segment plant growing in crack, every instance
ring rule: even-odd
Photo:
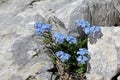
[[[84,75],[87,69],[87,64],[89,59],[88,58],[88,53],[89,53],[86,46],[88,39],[88,37],[91,44],[96,43],[97,39],[101,38],[102,36],[101,30],[98,26],[94,26],[90,27],[90,25],[87,21],[81,20],[76,20],[75,23],[77,27],[78,28],[82,29],[85,33],[86,34],[84,39],[80,39],[79,37],[75,37],[70,35],[65,35],[58,32],[54,32],[52,29],[52,26],[49,24],[45,24],[38,22],[36,22],[34,26],[35,30],[35,36],[41,36],[43,40],[45,47],[45,51],[51,59],[54,65],[54,68],[47,70],[50,71],[54,71],[54,74],[57,75],[57,76],[55,80],[74,80],[72,79],[79,80],[85,80],[85,75]],[[50,79],[52,80],[52,78]]]

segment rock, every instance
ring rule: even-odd
[[[72,17],[72,16],[77,15],[77,19],[78,18],[83,15],[78,15],[73,13],[80,13],[75,10],[76,8],[76,7],[80,6],[82,9],[82,2],[85,0],[79,0],[73,1],[71,0],[71,2],[67,4],[65,4],[67,5],[62,8],[56,11],[55,15],[62,21],[64,22],[66,29],[68,29],[68,34],[70,35],[77,36],[75,37],[81,36],[82,37],[81,33],[82,34],[83,34],[82,30],[79,30],[79,33],[77,30],[75,24],[76,17]],[[64,15],[65,13],[65,17]]]
[[[106,0],[102,1],[98,0],[87,0],[81,4],[84,5],[80,7],[78,6],[75,10],[77,11],[73,11],[77,13],[78,14],[73,13],[76,17],[76,18],[80,19],[78,18],[83,19],[84,19],[90,22],[92,26],[93,25],[106,26],[114,26],[115,24],[119,24],[119,19],[117,10],[114,8],[114,5],[112,0],[108,0],[110,1]],[[80,17],[77,17],[78,16]]]
[[[74,21],[78,19],[80,19],[87,20],[91,25],[91,26],[95,25],[102,26],[116,26],[120,25],[120,21],[119,14],[115,7],[114,8],[113,0],[107,0],[102,1],[98,0],[85,0],[78,4],[75,5],[77,5],[75,9],[74,7],[74,10],[71,10],[71,14],[70,12],[69,16],[67,24],[68,23],[67,27],[68,26],[70,34],[73,35],[71,34],[76,34],[74,35],[78,34],[77,32],[77,28],[75,26]],[[79,30],[80,33],[79,36],[83,37],[84,35],[82,31],[83,30]],[[117,0],[114,0],[115,1]]]
[[[7,2],[9,0],[1,0],[0,2],[0,6],[1,5]]]
[[[120,76],[116,79],[120,80]]]
[[[48,56],[44,53],[42,44],[41,39],[34,37],[33,38],[34,32],[34,27],[33,27],[35,22],[38,21],[43,22],[41,23],[46,23],[46,21],[39,13],[39,11],[33,11],[30,7],[26,6],[34,0],[27,0],[23,1],[19,0],[8,0],[4,5],[0,5],[0,27],[1,31],[0,32],[0,70],[0,80],[24,80],[28,78],[32,75],[38,80],[42,79],[47,80],[51,78],[51,73],[46,71],[49,69],[53,67],[53,65]],[[35,74],[38,73],[40,74]],[[41,55],[40,53],[41,51]]]
[[[120,34],[120,28],[118,27],[101,27],[103,35],[104,36],[100,39],[98,39],[96,43],[92,45],[93,44],[88,43],[88,47],[90,58],[91,56],[89,63],[90,63],[90,67],[87,69],[91,69],[90,70],[87,74],[87,80],[112,80],[110,79],[116,75],[118,70],[120,67],[120,61],[119,63],[120,59],[119,61],[120,57],[120,41],[119,43],[120,37],[119,38]]]
[[[34,75],[36,79],[37,78],[47,80],[51,78],[51,73],[49,72],[47,72],[47,70],[53,67],[52,63],[46,53],[44,53],[42,46],[43,45],[41,41],[42,40],[38,40],[39,38],[34,40],[34,37],[28,36],[24,36],[26,37],[21,37],[17,38],[13,44],[11,46],[8,51],[4,52],[2,52],[6,50],[5,49],[1,51],[0,56],[0,60],[3,62],[0,62],[0,69],[1,75],[0,73],[1,80],[9,80],[7,79],[14,80],[23,80],[27,79],[30,75]],[[17,74],[21,76],[13,76]],[[40,74],[35,74],[38,73]],[[8,37],[7,39],[9,39]],[[37,40],[39,41],[36,41]],[[39,44],[40,43],[42,44]]]
[[[117,12],[120,12],[120,0],[113,0],[115,8],[119,11]]]
[[[23,78],[22,77],[17,75],[13,75],[10,79],[11,80],[23,80]]]
[[[33,78],[38,80],[41,79],[47,80],[51,77],[51,73],[45,71],[53,66],[50,60],[47,55],[48,54],[44,54],[43,48],[43,44],[40,38],[38,37],[34,37],[34,28],[33,26],[36,21],[40,21],[42,23],[47,23],[50,18],[50,22],[53,27],[52,27],[55,31],[59,31],[65,34],[69,34],[75,36],[84,35],[82,31],[80,29],[79,34],[74,24],[74,20],[78,19],[78,18],[87,20],[93,25],[104,25],[102,26],[110,25],[114,25],[114,23],[118,21],[118,17],[116,13],[116,10],[114,9],[112,1],[107,0],[101,1],[95,0],[97,1],[91,0],[42,0],[0,0],[0,51],[0,79],[3,80],[7,80],[11,79],[14,80],[19,79],[23,80],[28,79],[33,79]],[[41,52],[43,54],[38,54]],[[100,74],[96,74],[98,75],[102,76]],[[100,8],[100,9],[97,8],[101,7]],[[103,22],[100,21],[104,20],[103,21]]]
[[[52,26],[52,30],[55,32],[61,32],[63,34],[68,34],[68,32],[63,22],[55,16],[51,16],[50,18],[49,16],[49,21],[48,21]]]
[[[105,80],[103,76],[104,75],[102,75],[98,73],[92,73],[89,75],[87,75],[87,80]]]

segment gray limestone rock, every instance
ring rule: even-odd
[[[15,59],[12,63],[11,65],[16,65],[20,68],[24,67],[24,65],[26,65],[33,57],[33,55],[37,54],[37,52],[33,50],[36,48],[37,44],[35,44],[34,39],[30,36],[26,37],[19,37],[19,39],[17,39],[14,43],[11,48],[11,52],[13,53],[13,57],[12,55],[13,59]]]
[[[120,69],[120,61],[119,63],[120,59],[119,61],[120,57],[119,59],[120,53],[120,28],[118,27],[101,27],[103,35],[103,36],[100,40],[99,38],[95,44],[92,44],[88,43],[88,46],[89,54],[91,58],[89,62],[90,64],[90,68],[89,66],[90,70],[88,74],[87,72],[87,80],[111,80],[113,76],[114,77],[118,72],[119,67]]]
[[[0,6],[1,5],[7,2],[9,0],[1,0],[0,2]]]
[[[116,79],[120,80],[120,76]]]
[[[113,0],[115,8],[118,10],[118,12],[120,13],[120,0]],[[120,14],[119,14],[120,15]]]
[[[76,29],[74,22],[76,21],[74,20],[80,19],[88,21],[91,25],[91,26],[95,25],[100,26],[116,26],[120,25],[120,19],[118,11],[114,6],[114,5],[113,0],[101,0],[103,1],[99,0],[85,0],[83,1],[79,4],[77,4],[77,7],[72,10],[69,16],[68,24],[69,30],[71,34],[75,34],[76,31],[77,33],[77,27]],[[79,36],[83,37],[84,35],[82,31],[83,30],[79,30],[80,33]],[[115,3],[117,1],[115,0],[114,0]]]
[[[0,53],[0,80],[24,80],[28,78],[31,75],[36,76],[34,77],[38,79],[42,79],[47,78],[44,80],[46,80],[50,79],[51,75],[51,73],[47,72],[47,69],[49,69],[54,66],[52,64],[52,63],[47,55],[48,54],[44,54],[43,50],[40,49],[44,48],[40,45],[43,45],[40,38],[33,37],[34,31],[34,23],[37,21],[39,21],[43,23],[46,23],[46,21],[39,13],[39,11],[37,11],[27,6],[32,0],[23,0],[25,1],[17,0],[10,0],[3,5],[0,5],[0,31]],[[35,75],[38,71],[40,74]],[[40,53],[41,51],[41,55]]]
[[[40,45],[44,45],[43,44],[40,37],[33,37],[34,31],[34,23],[37,21],[41,21],[39,22],[46,23],[50,18],[50,24],[53,25],[53,29],[54,29],[63,33],[66,34],[74,35],[75,36],[84,35],[84,34],[81,30],[77,31],[74,22],[77,19],[83,19],[87,20],[93,25],[97,25],[104,26],[108,25],[110,26],[116,24],[119,20],[119,18],[116,9],[120,8],[115,6],[117,5],[112,3],[118,0],[112,0],[114,1],[108,0],[101,1],[99,0],[0,0],[0,50],[0,78],[1,80],[5,80],[14,79],[12,80],[22,79],[24,80],[28,78],[33,78],[39,80],[47,80],[50,78],[51,74],[52,73],[46,72],[47,69],[52,67],[53,66],[46,53],[45,55],[42,49],[44,47]],[[98,73],[94,75],[100,76],[96,79],[103,79],[103,77]],[[119,47],[116,47],[116,49],[119,53]],[[116,44],[117,46],[119,42],[117,40]],[[43,54],[37,54],[41,52]],[[113,5],[114,6],[116,7],[114,9]],[[118,37],[114,37],[115,39]],[[40,74],[35,74],[38,73]]]
[[[52,30],[55,32],[61,32],[63,34],[68,34],[68,31],[65,26],[63,22],[55,16],[50,16],[52,17],[49,17],[48,23],[52,25]]]
[[[9,79],[12,80],[22,80],[24,79],[20,76],[18,75],[14,75]]]

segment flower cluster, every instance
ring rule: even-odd
[[[89,40],[91,44],[96,43],[97,39],[101,38],[102,36],[101,30],[99,26],[94,26],[90,27],[90,25],[87,21],[83,20],[76,20],[75,23],[78,28],[82,28],[86,35],[88,35],[89,39]]]
[[[86,64],[84,63],[89,60],[88,59],[86,56],[88,54],[88,50],[87,50],[84,48],[80,48],[78,52],[77,50],[77,54],[80,56],[77,57],[77,61],[82,64]]]
[[[51,26],[50,24],[43,24],[39,22],[36,22],[34,25],[35,33],[34,31],[35,35],[40,35],[40,34],[45,32],[46,31],[52,31]]]
[[[67,47],[68,45],[68,47],[67,49],[71,48],[70,47],[77,48],[74,50],[78,50],[77,46],[76,44],[78,44],[78,42],[77,38],[74,37],[69,35],[64,35],[58,32],[54,33],[51,33],[52,29],[51,30],[51,25],[49,24],[43,24],[39,22],[36,22],[34,26],[35,30],[35,35],[39,35],[42,34],[47,31],[50,32],[51,36],[52,34],[52,38],[56,44],[57,44],[59,45],[54,47],[57,48],[62,45],[64,45],[65,42],[67,42],[67,45],[64,46]],[[79,56],[75,58],[78,62],[78,63],[82,64],[86,64],[84,63],[88,60],[85,54],[89,53],[88,52],[86,49],[82,48],[79,49],[79,51],[77,51],[77,53],[75,53],[76,51],[73,50],[73,51],[68,50],[66,52],[64,49],[66,48],[62,49],[62,46],[61,49],[59,47],[60,50],[55,51],[55,55],[63,62],[67,61],[72,58],[73,58],[71,54],[72,51],[72,54],[76,56],[79,55]],[[82,24],[82,28],[88,28],[86,27],[90,25],[89,24],[86,20],[86,22],[82,21],[80,22],[78,21],[77,25],[81,26]],[[74,46],[72,44],[75,44],[76,45],[76,46]],[[70,45],[71,45],[72,45],[71,47]],[[62,51],[63,49],[64,51]],[[67,52],[69,53],[66,53]]]
[[[65,38],[66,37],[62,34],[57,32],[58,33],[53,34],[53,39],[54,39],[56,43],[61,44],[64,42]]]
[[[77,43],[77,39],[75,37],[71,36],[66,36],[66,41],[70,44],[75,43],[73,44]]]
[[[67,35],[69,36],[66,36],[62,34],[57,32],[58,33],[53,34],[53,39],[54,39],[56,43],[61,44],[65,41],[66,41],[70,44],[74,44],[77,43],[77,39],[75,37],[71,36]]]
[[[84,48],[80,48],[78,52],[77,50],[76,56],[77,55],[79,56],[75,59],[79,62],[77,63],[84,64],[86,64],[84,63],[88,61],[88,58],[85,56],[88,55],[88,50],[87,50]],[[54,54],[58,57],[59,57],[62,62],[64,62],[68,60],[70,60],[68,59],[72,56],[71,55],[62,51],[59,51]]]
[[[58,57],[59,57],[62,62],[64,62],[70,58],[72,56],[70,55],[69,54],[62,51],[59,51],[54,54]]]
[[[76,20],[75,23],[78,27],[82,28],[86,28],[90,27],[90,25],[87,21],[83,20]]]
[[[77,38],[70,35],[64,35],[58,32],[54,33],[51,28],[52,28],[50,24],[43,24],[39,22],[35,23],[34,27],[35,29],[35,35],[39,35],[43,37],[44,38],[42,38],[45,45],[45,49],[46,47],[49,52],[48,56],[49,55],[54,64],[59,65],[56,67],[60,67],[61,69],[61,66],[64,67],[65,71],[70,70],[71,73],[71,71],[81,73],[85,73],[87,67],[87,63],[89,59],[88,58],[88,50],[85,48],[87,48],[85,44],[87,44],[88,37],[89,38],[90,43],[95,43],[97,40],[98,39],[102,37],[101,29],[97,26],[93,26],[91,27],[89,23],[87,21],[83,20],[76,20],[75,22],[76,26],[84,31],[87,36],[88,34],[88,36],[87,38],[86,36],[84,40],[82,39]],[[65,64],[60,66],[58,63],[63,64]],[[75,67],[75,69],[72,68]]]
[[[70,44],[71,44],[74,43],[72,44],[77,43],[77,39],[75,37],[71,36],[66,36],[60,33],[55,33],[54,36],[55,42],[59,44],[63,44],[64,41],[66,41]],[[76,58],[78,62],[78,63],[83,64],[85,64],[86,61],[87,63],[88,59],[86,56],[88,52],[89,51],[84,48],[80,48],[79,51],[76,51],[78,52],[74,55],[80,55]],[[70,57],[69,53],[64,53],[63,51],[59,51],[55,53],[57,57],[59,57],[62,62],[65,62],[63,61],[69,60]]]

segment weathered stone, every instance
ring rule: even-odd
[[[55,32],[61,32],[63,34],[68,34],[68,32],[63,22],[56,17],[55,16],[51,16],[50,18],[49,16],[49,21],[48,21],[52,26],[52,30]]]
[[[22,77],[17,75],[13,75],[10,79],[11,80],[23,80],[23,78]]]
[[[0,6],[1,5],[7,2],[9,0],[1,0],[0,2]]]
[[[87,80],[105,80],[103,76],[104,75],[102,75],[98,73],[92,73],[89,75],[87,75]]]
[[[117,72],[120,67],[120,61],[119,63],[120,59],[119,61],[120,53],[120,28],[118,27],[101,27],[103,35],[103,36],[100,40],[99,38],[95,44],[92,44],[88,43],[88,48],[90,57],[91,57],[89,62],[90,64],[90,68],[89,66],[90,70],[89,73],[87,75],[87,80],[111,80],[111,78],[115,76],[118,72]],[[94,74],[96,75],[93,75]]]
[[[45,55],[42,49],[42,45],[43,45],[40,39],[35,37],[33,37],[34,31],[34,23],[37,21],[39,21],[43,23],[46,23],[46,21],[39,13],[39,11],[34,11],[34,13],[32,8],[27,7],[27,4],[32,3],[30,2],[34,0],[27,0],[23,1],[19,0],[10,0],[0,7],[0,27],[1,31],[0,32],[0,65],[0,80],[24,80],[28,78],[31,75],[36,76],[34,77],[38,79],[37,80],[43,79],[47,80],[50,79],[51,75],[51,73],[47,72],[47,69],[49,69],[54,66],[52,64],[52,63],[46,53]],[[38,71],[40,74],[35,75]],[[41,51],[41,55],[40,53]]]
[[[120,0],[113,0],[115,8],[118,10],[120,16]]]
[[[116,79],[120,80],[120,76]]]
[[[51,77],[51,73],[45,71],[53,66],[52,65],[52,64],[47,55],[48,54],[38,54],[39,52],[43,53],[41,49],[43,48],[41,40],[39,37],[33,37],[34,32],[34,28],[33,26],[36,21],[41,21],[39,22],[46,23],[50,18],[50,22],[53,26],[53,30],[54,29],[63,33],[66,34],[69,32],[71,35],[78,36],[84,33],[81,32],[83,31],[78,31],[81,33],[78,33],[74,24],[74,20],[79,19],[84,19],[95,25],[113,25],[118,19],[116,12],[116,10],[114,9],[112,1],[108,0],[101,1],[99,0],[49,0],[0,0],[0,51],[0,79],[3,80],[15,79],[16,80],[17,77],[24,80],[28,78],[32,78],[36,79],[47,80]],[[36,76],[36,73],[40,73],[38,74]],[[116,49],[119,51],[119,48]],[[99,72],[97,75],[99,76]],[[109,17],[105,17],[108,16],[109,14]],[[100,8],[100,9],[97,8],[101,7]],[[101,75],[100,78],[102,78]]]
[[[76,36],[77,32],[77,27],[76,29],[74,22],[76,21],[74,20],[80,19],[88,21],[91,25],[91,26],[95,25],[102,26],[116,26],[120,25],[120,21],[119,14],[115,7],[114,8],[113,0],[106,0],[102,1],[98,0],[86,0],[84,1],[80,2],[82,3],[77,4],[77,5],[76,9],[75,7],[73,11],[72,9],[70,15],[69,13],[69,18],[67,23],[68,23],[67,27],[69,28],[70,34],[75,34]],[[82,37],[85,35],[82,33],[82,30],[79,30],[80,34],[78,35]]]
[[[8,80],[10,78],[12,80],[16,80],[23,79],[23,80],[27,79],[30,75],[34,75],[36,77],[34,78],[39,77],[39,79],[42,79],[47,80],[51,78],[51,73],[47,72],[47,69],[53,68],[52,63],[47,55],[47,54],[44,53],[42,49],[43,49],[41,43],[42,45],[42,43],[40,39],[39,41],[38,39],[39,43],[35,41],[37,40],[33,38],[29,36],[27,37],[19,37],[14,43],[11,47],[11,49],[7,52],[11,52],[9,54],[5,53],[3,56],[1,53],[1,57],[0,59],[3,61],[0,66],[1,70],[0,70],[2,73],[1,72],[0,76],[2,80],[6,80],[6,79]],[[12,76],[17,74],[21,75],[21,78],[16,78],[20,76]],[[10,56],[12,57],[8,57],[4,59],[1,58],[6,56]],[[3,68],[2,68],[3,66],[2,65],[6,66]],[[36,76],[36,73],[40,73],[38,74]],[[40,42],[41,44],[39,44]],[[7,67],[7,71],[6,69]],[[13,77],[10,77],[11,76]]]

